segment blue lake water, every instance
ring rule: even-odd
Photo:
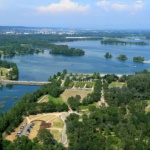
[[[4,86],[0,88],[0,106],[2,106],[4,102],[5,107],[2,109],[0,109],[0,112],[4,112],[9,109],[10,109],[10,107],[14,106],[20,99],[21,98],[22,98],[25,93],[29,93],[33,92],[38,89],[39,89],[39,86],[27,86],[17,85],[13,85],[12,88],[7,88],[9,87]]]
[[[142,63],[144,64],[132,62],[132,60],[134,56],[141,56],[145,58],[145,60],[150,60],[150,45],[146,45],[142,46],[138,45],[101,45],[99,40],[95,41],[85,41],[63,42],[59,42],[56,44],[65,44],[69,46],[69,47],[80,48],[84,50],[85,51],[85,55],[80,57],[73,57],[58,55],[50,55],[48,50],[47,50],[43,53],[31,55],[19,55],[12,58],[8,58],[5,60],[9,61],[14,62],[18,65],[19,71],[19,80],[36,81],[47,81],[48,77],[53,75],[57,73],[58,71],[62,71],[63,69],[67,69],[70,74],[70,72],[75,73],[91,73],[96,72],[105,73],[128,74],[129,74],[146,69],[150,70],[150,64]],[[15,86],[10,90],[3,90],[6,88],[3,88],[0,92],[0,97],[2,93],[8,93],[5,95],[11,95],[9,94],[14,92],[13,91],[16,86]],[[128,58],[129,59],[125,61],[121,61],[116,58],[116,57],[121,54],[125,54]],[[113,57],[113,58],[109,60],[105,59],[104,56],[106,52],[112,53]],[[26,93],[26,91],[24,91],[24,86],[20,86],[20,91],[21,89],[22,93]],[[36,90],[31,88],[30,92]],[[28,89],[28,86],[25,87]],[[0,101],[2,101],[1,97]]]

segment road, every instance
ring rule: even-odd
[[[13,84],[17,85],[15,84],[20,85],[41,85],[50,83],[52,82],[45,82],[31,81],[22,81],[8,80],[2,80],[1,78],[0,83],[1,81],[2,85]]]

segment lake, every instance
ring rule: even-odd
[[[9,61],[14,62],[18,65],[19,71],[19,80],[36,81],[47,81],[47,79],[55,74],[59,71],[62,73],[63,69],[67,69],[69,74],[70,73],[89,73],[98,72],[106,74],[108,73],[123,74],[131,74],[137,71],[141,71],[147,68],[150,72],[150,64],[148,63],[142,63],[144,64],[132,62],[132,60],[134,56],[141,56],[145,58],[145,60],[150,60],[150,45],[146,45],[142,46],[138,45],[101,45],[100,40],[95,40],[97,41],[85,41],[63,42],[59,42],[56,44],[65,44],[71,47],[83,49],[85,51],[85,55],[77,57],[78,56],[74,56],[68,57],[70,56],[54,55],[50,55],[48,50],[47,50],[43,53],[31,55],[18,55],[12,58],[5,58],[5,60]],[[2,96],[5,95],[9,95],[13,93],[16,87],[17,89],[18,87],[18,94],[16,91],[15,95],[17,96],[20,92],[23,96],[27,91],[23,89],[31,89],[28,91],[32,92],[37,89],[29,86],[12,86],[14,87],[10,90],[6,89],[6,87],[3,87],[3,88],[0,92]],[[128,58],[129,59],[125,61],[121,61],[116,58],[116,57],[121,54],[125,54]],[[113,57],[114,58],[107,60],[104,56],[106,52],[112,53]],[[10,107],[13,105],[14,101],[13,99],[13,103],[9,102]],[[9,109],[9,107],[5,107],[5,110]],[[4,100],[0,98],[0,101]],[[2,108],[0,111],[3,111]]]
[[[39,89],[39,86],[28,86],[16,85],[11,86],[13,87],[8,87],[6,86],[0,87],[0,106],[4,105],[4,106],[3,110],[1,107],[0,112],[4,112],[6,111],[16,104],[20,99],[20,98],[24,97],[22,96],[26,94],[24,93],[29,93],[33,92],[38,89]]]

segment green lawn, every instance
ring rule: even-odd
[[[89,106],[93,106],[97,107],[97,102],[95,102],[95,103],[87,105],[88,106],[82,106],[84,105],[79,106],[79,108],[81,111],[84,110],[89,109]]]
[[[63,104],[64,102],[61,97],[55,98],[51,96],[49,96],[49,100],[56,104]]]
[[[63,128],[64,124],[63,124],[62,120],[57,121],[59,122],[53,122],[53,127],[58,128]]]
[[[109,88],[116,87],[121,87],[125,85],[126,85],[126,83],[118,82],[111,82],[113,83],[109,84]]]

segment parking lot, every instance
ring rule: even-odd
[[[22,136],[23,135],[28,136],[31,130],[34,125],[34,123],[29,123],[27,124],[28,123],[24,124],[21,126],[19,131],[17,132],[16,137],[16,138]]]

